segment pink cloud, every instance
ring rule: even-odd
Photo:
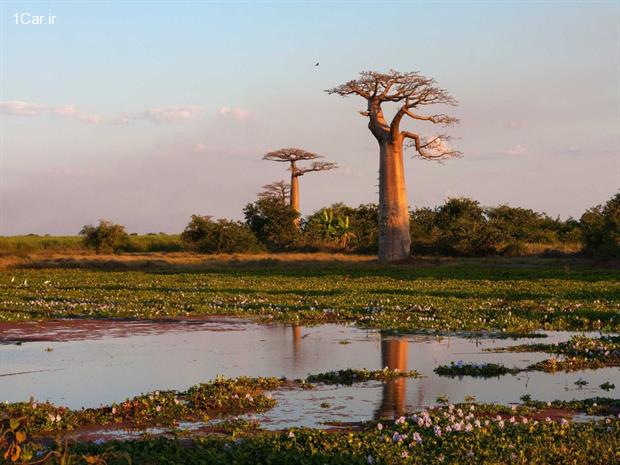
[[[507,150],[506,151],[507,154],[512,155],[517,155],[522,154],[527,151],[527,148],[522,145],[517,143],[518,144],[515,144]]]
[[[44,106],[37,104],[22,101],[14,100],[9,101],[0,102],[0,112],[10,115],[19,116],[34,116],[40,114],[45,108]]]
[[[98,124],[103,122],[103,119],[99,116],[92,114],[87,113],[82,111],[78,109],[73,105],[65,105],[54,108],[53,113],[61,117],[73,119],[87,123],[92,124]]]
[[[176,107],[159,107],[148,109],[141,114],[141,117],[159,123],[170,123],[188,120],[194,118],[200,111],[200,107],[194,106],[180,106]]]
[[[193,151],[197,153],[203,153],[205,152],[207,147],[205,143],[201,142],[197,142],[194,146],[194,147]]]
[[[218,114],[221,116],[226,118],[231,117],[238,121],[244,121],[251,117],[251,113],[246,109],[238,107],[234,108],[224,106],[219,109]]]

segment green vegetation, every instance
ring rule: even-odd
[[[20,418],[21,425],[30,434],[56,431],[73,430],[80,427],[98,425],[119,424],[125,427],[140,427],[160,425],[174,425],[181,421],[202,421],[217,416],[268,410],[276,404],[270,396],[264,394],[264,390],[273,390],[281,386],[285,381],[275,378],[251,378],[243,377],[231,379],[220,377],[213,381],[191,387],[185,391],[157,391],[132,398],[118,404],[79,410],[73,410],[46,402],[40,403],[33,400],[26,402],[0,404],[0,418]]]
[[[243,209],[245,223],[241,222],[193,215],[182,235],[165,235],[127,236],[122,226],[104,220],[97,226],[86,225],[80,233],[84,239],[83,244],[77,237],[42,237],[36,236],[0,237],[0,255],[21,255],[44,251],[65,252],[88,251],[124,253],[141,252],[253,253],[263,250],[278,252],[285,251],[319,251],[376,254],[378,246],[378,207],[373,204],[360,205],[356,208],[339,203],[323,208],[304,218],[288,205],[284,195],[263,195]],[[505,205],[484,208],[477,201],[467,198],[450,198],[435,209],[421,208],[410,211],[411,252],[415,255],[454,256],[478,256],[575,255],[583,251],[596,258],[620,258],[620,193],[604,204],[588,209],[578,221],[573,219],[561,220],[527,209]]]
[[[620,366],[620,336],[603,336],[596,338],[591,338],[584,336],[572,336],[569,341],[552,344],[527,344],[489,350],[495,352],[546,352],[561,355],[563,358],[553,358],[542,361],[528,367],[528,369],[550,372],[559,371],[572,371],[586,369],[593,369],[607,367]]]
[[[246,224],[236,221],[232,221],[221,219],[215,221],[208,217],[193,215],[191,221],[181,235],[181,239],[193,250],[203,253],[217,253],[258,252],[264,249],[258,242],[255,236]]]
[[[365,369],[348,369],[316,374],[308,376],[306,381],[312,383],[337,384],[350,385],[356,383],[374,380],[385,381],[402,377],[411,378],[416,378],[421,376],[416,370],[406,371],[400,371],[396,369],[391,369],[386,367],[382,370],[376,370],[372,371]]]
[[[299,248],[301,237],[301,232],[296,223],[299,217],[298,213],[286,203],[284,199],[278,198],[260,198],[256,202],[248,204],[243,211],[245,217],[246,223],[257,239],[267,250],[274,251],[278,251],[289,250]]]
[[[467,363],[463,363],[459,361],[458,363],[451,362],[451,365],[440,365],[434,369],[434,372],[441,376],[449,376],[451,377],[462,376],[484,377],[482,378],[501,376],[507,374],[515,374],[520,372],[520,369],[508,368],[500,364],[488,363],[481,364]]]
[[[87,253],[91,250],[85,245],[82,236],[42,236],[34,235],[0,237],[0,256],[23,256],[45,252],[50,253]],[[132,253],[175,252],[187,249],[186,245],[182,242],[179,235],[171,235],[161,233],[157,234],[136,235],[131,234],[123,247],[123,252]]]
[[[160,437],[135,440],[69,444],[60,440],[54,445],[37,441],[37,434],[30,431],[25,418],[2,420],[0,446],[12,463],[25,463],[37,456],[38,463],[108,464],[151,463],[182,464],[190,463],[247,464],[424,464],[428,463],[569,464],[578,465],[616,463],[620,458],[620,420],[615,415],[596,421],[583,423],[543,418],[549,408],[562,408],[566,416],[584,409],[595,408],[598,413],[610,414],[618,402],[599,398],[582,401],[544,403],[529,400],[522,405],[511,409],[490,404],[465,403],[428,409],[390,421],[375,422],[350,430],[323,431],[305,428],[297,428],[276,432],[263,431],[256,422],[234,419],[218,424],[215,430],[200,437],[183,439],[183,431],[178,431],[175,437]]]
[[[129,236],[125,230],[124,226],[105,220],[100,220],[99,225],[95,227],[91,225],[85,225],[79,233],[84,239],[84,243],[86,247],[94,250],[98,253],[103,253],[120,252],[126,249],[129,240]]]
[[[268,321],[276,320],[315,323],[351,321],[363,326],[403,332],[492,332],[498,334],[530,333],[538,329],[619,331],[620,327],[620,271],[609,268],[590,268],[559,261],[554,267],[547,261],[542,268],[534,262],[476,262],[460,261],[431,266],[426,264],[384,267],[361,263],[302,263],[303,267],[271,265],[267,262],[259,262],[260,267],[236,266],[234,261],[203,272],[167,272],[165,267],[151,272],[108,272],[84,270],[35,269],[8,270],[0,272],[0,321],[10,321],[54,318],[90,317],[157,318],[222,314],[258,317]]]
[[[600,205],[587,210],[582,216],[580,220],[581,227],[583,234],[586,252],[598,257],[607,258],[620,258],[620,193],[618,193],[604,205]]]

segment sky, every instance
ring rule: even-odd
[[[421,2],[246,2],[82,1],[16,2],[0,1],[0,235],[35,234],[75,234],[84,226],[105,218],[124,225],[129,232],[181,232],[193,214],[242,219],[242,210],[267,183],[289,177],[283,164],[261,160],[264,153],[293,145],[322,155],[341,166],[335,171],[308,174],[300,180],[301,208],[303,215],[338,201],[353,205],[377,201],[378,146],[359,111],[365,108],[362,98],[329,95],[323,91],[357,77],[361,70],[417,71],[434,78],[460,102],[450,112],[462,122],[450,130],[453,147],[463,152],[463,157],[442,164],[413,158],[409,150],[404,155],[409,202],[412,207],[437,206],[449,197],[471,196],[485,206],[507,203],[566,218],[609,199],[620,188],[620,1]],[[431,136],[436,129],[427,123],[408,122],[403,126]],[[34,16],[55,16],[54,24],[22,24]]]

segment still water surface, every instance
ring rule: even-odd
[[[31,396],[40,401],[46,400],[73,408],[90,407],[123,400],[147,391],[183,388],[221,376],[284,376],[288,378],[305,378],[308,374],[348,368],[378,369],[387,366],[404,370],[414,369],[426,376],[419,379],[401,379],[387,383],[371,382],[351,387],[327,386],[311,391],[284,391],[273,394],[279,401],[277,408],[257,417],[268,427],[319,426],[331,421],[357,421],[396,416],[435,403],[438,396],[447,396],[452,402],[460,402],[468,395],[474,395],[479,402],[516,403],[524,393],[540,400],[573,399],[611,395],[597,387],[606,380],[620,387],[620,370],[613,368],[554,374],[534,372],[488,379],[439,377],[432,372],[435,366],[453,361],[502,363],[507,366],[524,367],[550,356],[542,353],[487,353],[482,349],[540,341],[531,339],[508,340],[421,336],[392,337],[346,325],[325,325],[310,327],[259,324],[252,321],[220,318],[160,323],[127,321],[60,321],[0,325],[0,381],[0,401],[24,401]],[[571,333],[553,332],[543,341],[555,342],[569,339]],[[590,383],[581,389],[574,384],[581,377]],[[326,402],[330,408],[319,407]]]

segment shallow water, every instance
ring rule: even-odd
[[[282,391],[273,394],[280,404],[274,409],[258,417],[266,427],[319,426],[335,421],[349,422],[396,416],[406,411],[434,404],[438,396],[446,396],[453,402],[462,401],[466,395],[474,395],[479,402],[516,403],[524,393],[537,400],[580,399],[595,396],[617,396],[614,391],[606,392],[597,387],[606,380],[620,387],[620,369],[614,368],[555,374],[533,372],[488,379],[439,377],[432,372],[435,366],[453,361],[502,363],[507,366],[523,367],[549,357],[540,353],[487,353],[482,349],[542,341],[541,339],[474,339],[422,336],[386,337],[377,332],[344,325],[325,325],[310,327],[259,324],[245,320],[221,318],[160,323],[120,321],[62,321],[0,326],[0,365],[0,400],[23,401],[31,396],[40,401],[46,400],[73,408],[90,407],[123,400],[141,393],[158,389],[185,389],[191,385],[210,380],[219,374],[227,376],[285,376],[289,378],[305,378],[308,374],[348,368],[378,369],[387,366],[404,370],[414,369],[426,376],[419,379],[401,379],[387,383],[371,382],[351,387],[327,386],[311,391]],[[572,333],[553,332],[543,341],[554,342],[568,339]],[[587,380],[588,386],[579,388],[573,383],[580,378]],[[330,408],[320,408],[322,402],[330,403]],[[25,341],[20,345],[6,342]]]

